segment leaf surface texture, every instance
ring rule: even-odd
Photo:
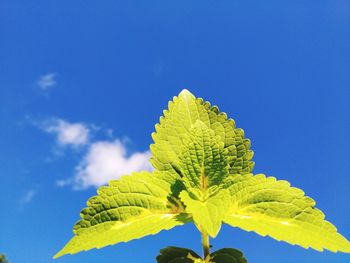
[[[85,250],[102,247],[139,238],[181,225],[188,221],[188,218],[182,213],[181,209],[177,206],[168,198],[170,193],[172,192],[171,187],[176,179],[175,176],[167,172],[154,172],[153,174],[146,172],[136,173],[129,176],[124,176],[119,180],[111,181],[108,186],[99,188],[98,195],[91,198],[88,202],[88,207],[81,211],[81,220],[75,224],[74,229],[75,235],[62,250],[54,256],[57,257],[67,254],[73,254]]]
[[[229,177],[226,182],[232,198],[230,211],[224,220],[224,222],[232,226],[238,227],[248,231],[253,231],[263,236],[267,235],[275,239],[297,245],[306,248],[310,247],[316,250],[321,251],[325,249],[335,252],[337,251],[350,252],[350,243],[342,235],[338,233],[334,225],[325,220],[325,216],[319,209],[315,208],[315,201],[309,197],[305,196],[303,191],[290,185],[287,181],[278,181],[273,177],[267,177],[262,174],[255,175],[249,174],[244,175],[234,175]]]

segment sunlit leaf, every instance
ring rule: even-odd
[[[312,248],[320,251],[327,249],[334,252],[339,251],[346,252],[350,252],[350,242],[344,238],[331,223],[325,220],[325,216],[319,209],[315,208],[315,201],[309,197],[305,196],[303,191],[290,185],[287,181],[278,181],[273,177],[267,177],[262,174],[255,175],[249,174],[245,175],[234,175],[227,179],[227,185],[231,194],[232,202],[231,208],[224,221],[228,224],[249,231],[254,231],[263,236],[267,235],[276,239],[300,246],[306,248]]]
[[[81,220],[77,222],[74,228],[75,235],[62,250],[55,255],[55,259],[65,254],[73,254],[85,250],[102,247],[128,241],[149,235],[158,233],[162,230],[167,230],[179,225],[186,223],[188,219],[179,205],[171,199],[171,191],[172,184],[175,180],[172,174],[165,172],[154,172],[153,174],[146,172],[142,172],[123,177],[119,180],[110,182],[109,185],[99,188],[97,196],[91,198],[88,202],[88,207],[82,210],[81,215]]]

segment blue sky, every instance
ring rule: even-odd
[[[0,3],[0,177],[1,183],[0,252],[5,252],[12,263],[137,262],[153,262],[158,250],[168,245],[189,247],[200,252],[198,232],[192,224],[139,240],[52,260],[53,254],[59,250],[72,235],[71,229],[87,199],[96,193],[95,186],[105,183],[117,169],[118,173],[136,169],[147,168],[148,148],[151,141],[150,135],[168,101],[184,88],[220,107],[244,129],[255,153],[255,172],[262,172],[291,182],[316,200],[319,208],[325,212],[327,219],[336,225],[341,233],[350,239],[350,197],[349,193],[350,149],[350,2],[346,0],[320,1],[244,1],[238,0],[198,1],[58,1],[46,0],[30,1],[4,0]],[[216,248],[235,247],[243,250],[251,263],[326,262],[344,263],[350,261],[350,255],[306,250],[224,225],[219,235],[212,243]],[[118,160],[119,166],[112,160]]]

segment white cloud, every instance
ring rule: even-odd
[[[49,133],[53,133],[57,136],[57,140],[58,144],[64,146],[64,145],[79,146],[86,145],[89,141],[90,130],[86,124],[82,123],[70,123],[64,120],[60,119],[55,119],[45,123],[43,126],[43,130]]]
[[[91,144],[89,149],[86,155],[81,162],[76,168],[76,173],[74,178],[58,181],[56,182],[58,186],[63,186],[69,184],[73,184],[73,189],[85,189],[91,186],[97,187],[105,184],[112,179],[117,179],[122,175],[129,174],[133,172],[145,170],[151,171],[152,167],[149,161],[150,155],[150,151],[140,152],[136,152],[128,156],[125,144],[123,144],[119,139],[111,142],[107,141],[101,141]]]
[[[56,74],[54,73],[48,73],[48,74],[40,76],[37,82],[38,87],[45,91],[56,85],[56,82],[57,84],[55,77],[56,79]]]
[[[36,194],[36,191],[32,189],[28,191],[20,198],[19,203],[21,206],[26,204],[32,202],[33,199]]]
[[[66,179],[56,181],[56,185],[60,187],[71,185],[75,189],[85,189],[91,187],[97,187],[105,184],[112,179],[118,179],[120,176],[143,170],[150,171],[153,169],[149,161],[151,155],[149,151],[128,153],[127,146],[130,141],[127,137],[120,139],[113,139],[113,130],[109,129],[103,129],[94,125],[80,122],[72,123],[62,119],[52,119],[34,125],[38,126],[44,131],[55,135],[58,146],[68,146],[76,148],[82,146],[87,146],[82,149],[84,154],[80,162],[76,165],[74,175]],[[96,141],[91,140],[91,134],[96,134],[109,139]],[[60,154],[63,148],[57,147],[56,154]],[[81,150],[75,153],[81,153]]]

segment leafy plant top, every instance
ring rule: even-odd
[[[289,182],[259,174],[253,174],[253,153],[250,149],[250,141],[244,137],[244,131],[236,126],[234,120],[230,119],[215,106],[199,98],[194,97],[189,91],[184,90],[170,102],[152,136],[154,142],[151,146],[152,155],[151,162],[155,171],[133,173],[112,181],[108,185],[99,188],[96,196],[90,198],[85,209],[81,210],[81,218],[73,228],[74,236],[55,257],[129,241],[188,223],[193,222],[201,233],[213,237],[217,235],[223,223],[292,244],[321,251],[325,249],[335,252],[350,252],[350,244],[325,217],[323,213],[315,207],[315,201],[309,197],[305,196],[302,190],[290,186]],[[170,256],[181,260],[172,262],[202,262],[194,251],[178,248],[170,247],[162,251],[157,258],[158,262],[171,262],[163,260]],[[209,255],[209,245],[204,257],[205,262],[247,262],[239,251],[232,249],[222,249]]]

